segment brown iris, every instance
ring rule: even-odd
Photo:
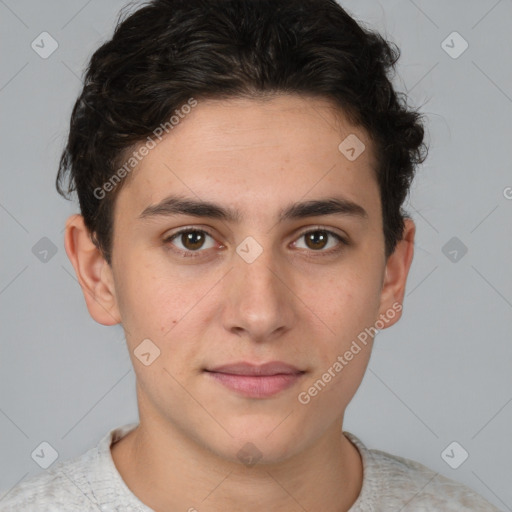
[[[320,249],[324,248],[327,242],[329,236],[327,232],[320,230],[315,231],[311,232],[305,234],[306,243],[309,248],[314,249]]]
[[[181,240],[185,248],[189,250],[196,250],[201,248],[204,243],[205,239],[205,234],[201,232],[197,231],[192,231],[181,234]]]

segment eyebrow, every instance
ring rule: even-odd
[[[146,207],[139,216],[139,220],[163,216],[189,215],[196,217],[204,217],[236,223],[240,222],[242,216],[240,211],[234,208],[226,207],[211,202],[171,195],[156,204]],[[279,213],[278,218],[279,222],[316,216],[331,215],[338,215],[364,219],[368,219],[368,212],[360,205],[343,197],[331,197],[327,198],[294,203],[282,209]]]

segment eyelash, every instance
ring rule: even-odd
[[[337,247],[326,251],[321,250],[315,251],[310,249],[308,252],[316,253],[320,256],[327,256],[336,254],[345,248],[342,246],[350,246],[349,242],[342,236],[330,230],[321,227],[317,227],[304,232],[303,232],[298,236],[297,240],[311,233],[324,232],[328,235],[333,237],[341,244]],[[185,233],[200,233],[208,235],[213,239],[214,238],[208,231],[194,228],[184,228],[163,239],[164,244],[168,244],[181,235]],[[200,257],[200,253],[206,251],[199,249],[196,251],[185,251],[175,247],[171,249],[181,255],[181,256],[189,258]]]

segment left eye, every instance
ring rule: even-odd
[[[345,245],[348,243],[339,235],[331,231],[322,229],[315,229],[301,234],[299,237],[299,240],[304,237],[306,245],[305,249],[310,249],[314,251],[320,251],[325,248],[330,249],[333,247],[333,245],[327,247],[328,243],[328,238],[334,238],[337,242]],[[293,244],[297,247],[297,241]],[[335,247],[338,244],[334,244]],[[328,252],[327,250],[322,252]]]

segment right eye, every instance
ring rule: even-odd
[[[184,228],[165,238],[163,242],[167,244],[169,243],[175,247],[178,246],[177,249],[173,249],[180,253],[186,257],[196,257],[192,253],[202,252],[201,249],[205,249],[205,241],[209,236],[213,241],[213,237],[207,232],[203,230],[188,228]],[[206,249],[214,247],[214,244],[210,244]],[[177,245],[181,243],[181,248]]]

